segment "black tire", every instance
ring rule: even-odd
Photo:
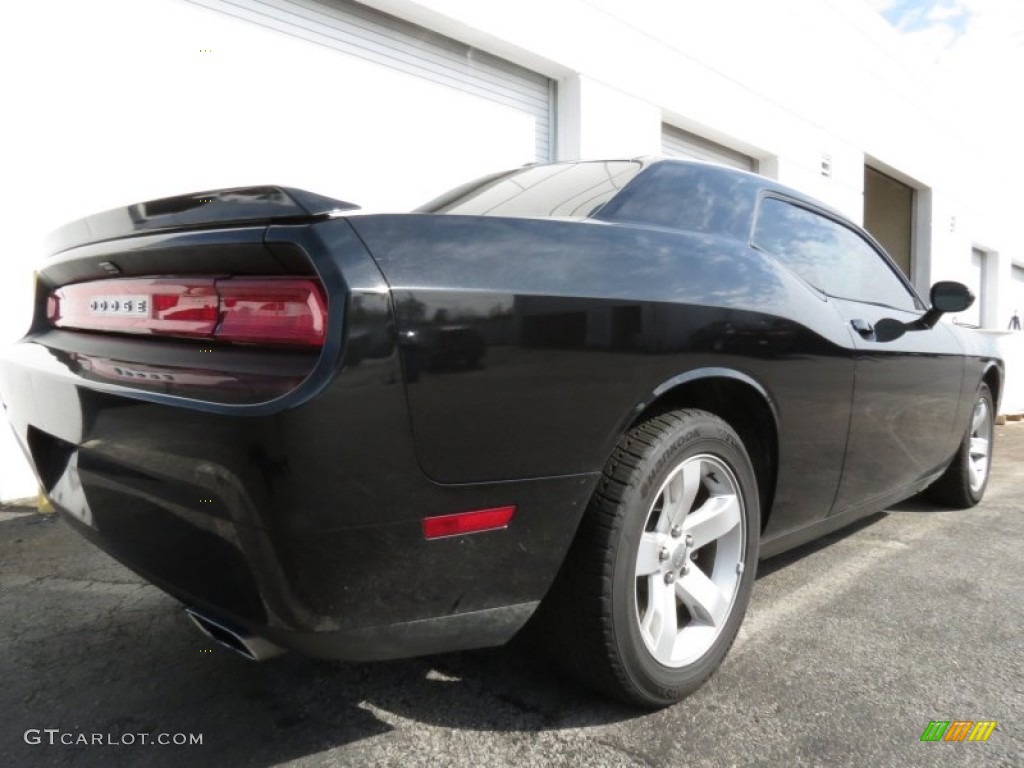
[[[720,665],[734,640],[746,610],[756,572],[760,527],[760,512],[757,481],[748,455],[736,432],[719,417],[700,410],[679,410],[662,414],[633,428],[621,439],[607,465],[562,568],[537,617],[541,638],[566,670],[587,685],[633,705],[654,708],[675,703],[699,688]],[[716,500],[730,506],[728,532],[702,546],[693,536],[680,534],[687,523],[702,541],[709,535],[687,511],[709,510],[703,499],[712,499],[727,481],[731,492]],[[694,599],[687,586],[705,578],[728,584],[718,596],[731,592],[731,603],[719,611],[718,621]],[[674,622],[661,632],[662,622],[654,606],[656,593],[676,602]],[[693,658],[677,662],[673,652],[685,656],[691,640],[683,641],[683,632],[707,626],[710,632],[686,635],[711,644],[704,652],[698,642]],[[665,556],[668,547],[658,546],[654,561],[647,550],[642,566],[638,559],[641,545],[649,547],[652,541],[672,543],[675,552]],[[655,561],[668,570],[682,563],[670,582],[668,573],[637,574]],[[656,529],[672,516],[663,510],[671,507],[680,515],[667,533]],[[692,477],[699,477],[697,495],[686,495]],[[655,654],[666,647],[674,650],[662,653],[665,664]],[[653,635],[671,639],[662,646]],[[670,501],[674,486],[678,507]]]
[[[926,499],[940,505],[963,509],[973,507],[981,501],[987,487],[991,465],[995,415],[994,399],[988,385],[983,382],[979,388],[971,412],[971,416],[960,444],[947,469],[924,493]],[[979,437],[987,441],[988,450],[984,458],[984,476],[979,485],[976,479],[972,482],[972,463],[977,466],[977,455],[972,459],[971,447],[972,437]],[[986,435],[979,434],[974,422],[978,409],[982,404],[987,412],[987,420],[982,430]]]

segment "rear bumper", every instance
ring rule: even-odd
[[[29,339],[0,360],[0,396],[16,434],[54,507],[86,538],[183,603],[282,646],[312,655],[357,660],[380,659],[500,644],[519,630],[549,586],[569,545],[596,477],[589,475],[452,486],[438,485],[422,474],[413,451],[396,352],[341,369],[321,390],[294,405],[210,409],[188,401],[172,402],[149,393],[98,387]],[[422,535],[422,517],[514,504],[517,512],[508,529],[428,541]]]
[[[259,660],[271,657],[286,648],[312,656],[344,659],[350,661],[372,661],[402,658],[494,646],[506,643],[528,620],[540,602],[533,602],[377,626],[320,632],[308,632],[267,628],[255,643],[264,645],[269,650],[257,656],[251,653],[254,641],[249,637],[242,655]],[[227,645],[238,651],[234,642]]]
[[[340,574],[342,590],[362,595],[367,603],[378,606],[377,623],[360,624],[374,619],[373,615],[354,612],[331,616],[312,614],[290,589],[279,561],[255,552],[272,550],[272,540],[263,532],[248,531],[246,547],[232,546],[226,539],[202,533],[196,528],[172,524],[173,538],[161,538],[167,527],[156,526],[151,535],[140,539],[82,524],[79,518],[58,507],[62,516],[82,535],[182,603],[283,648],[311,656],[358,661],[385,660],[505,644],[526,623],[540,600],[406,620],[399,617],[420,614],[409,606],[403,611],[399,601],[383,607],[376,580],[351,573]],[[324,592],[303,595],[319,603],[332,589],[326,583]],[[449,580],[444,573],[423,572],[422,579]],[[271,613],[271,606],[290,614],[290,621]]]

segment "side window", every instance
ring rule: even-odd
[[[807,209],[773,198],[762,200],[753,238],[754,245],[776,257],[809,283],[830,296],[884,305],[906,310],[918,309],[917,301],[890,267],[867,241],[854,231]]]

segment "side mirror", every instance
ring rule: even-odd
[[[930,299],[932,306],[917,323],[926,328],[933,328],[943,314],[961,312],[967,309],[973,304],[975,297],[968,287],[958,282],[952,281],[940,281],[933,285],[930,292]]]
[[[937,283],[931,288],[930,299],[934,308],[939,310],[943,313],[955,313],[964,311],[974,304],[975,297],[968,287],[960,283],[951,281],[943,281]]]
[[[922,317],[910,323],[905,323],[892,318],[883,318],[874,324],[874,340],[882,342],[892,341],[901,337],[908,331],[918,331],[932,329],[943,314],[960,312],[965,310],[973,304],[975,296],[965,285],[952,281],[941,281],[934,284],[930,292],[931,306]]]

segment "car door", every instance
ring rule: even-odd
[[[939,467],[953,452],[956,440],[954,423],[963,377],[963,353],[954,334],[940,323],[933,328],[895,333],[891,331],[919,319],[925,308],[888,258],[857,229],[834,215],[806,203],[772,196],[761,201],[754,237],[754,245],[775,255],[824,296],[850,330],[850,352],[855,358],[855,379],[844,466],[832,511],[833,515],[913,484]]]
[[[951,457],[957,440],[955,425],[964,372],[963,352],[953,332],[942,323],[928,329],[909,331],[892,339],[881,330],[897,321],[905,325],[920,319],[922,311],[836,297],[836,307],[855,332],[854,342],[858,352],[846,458],[833,513],[838,513],[913,484],[930,475]],[[875,273],[877,282],[895,277],[887,261],[871,248],[874,263],[864,262],[863,271]]]

